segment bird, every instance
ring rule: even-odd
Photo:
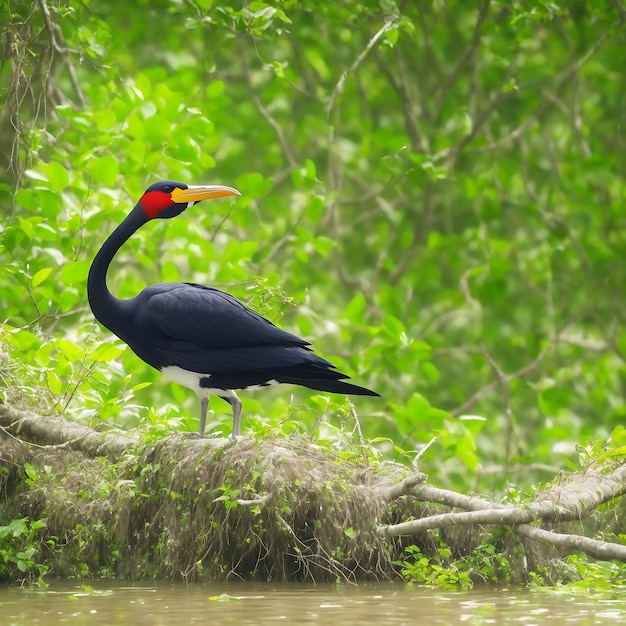
[[[107,274],[113,258],[134,233],[151,220],[174,218],[200,201],[241,195],[235,188],[218,185],[189,185],[171,179],[150,185],[127,216],[104,242],[96,254],[89,270],[87,286],[89,304],[95,318],[105,327],[127,344],[138,357],[170,379],[194,391],[199,397],[201,406],[199,436],[204,437],[209,399],[212,394],[231,404],[233,421],[232,438],[240,436],[242,405],[236,391],[287,383],[325,392],[371,396],[380,396],[375,391],[343,381],[350,377],[338,371],[332,363],[314,353],[309,342],[280,328],[252,310],[230,294],[211,287],[189,282],[168,282],[150,285],[131,299],[118,299],[107,288]]]

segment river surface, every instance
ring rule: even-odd
[[[65,581],[51,583],[47,589],[0,587],[0,626],[50,626],[60,624],[99,626],[127,625],[136,626],[183,626],[195,624],[228,625],[250,625],[303,624],[348,626],[368,624],[391,626],[430,624],[476,626],[485,624],[546,625],[626,624],[626,599],[607,599],[578,594],[501,590],[443,591],[400,584],[365,584],[357,586],[311,585],[232,584],[132,583],[121,581],[98,581],[85,584]]]

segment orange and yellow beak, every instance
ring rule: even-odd
[[[241,195],[239,191],[231,187],[215,185],[198,185],[196,186],[190,186],[186,189],[175,188],[171,194],[172,200],[176,203],[187,203],[210,199],[220,198],[232,196]]]

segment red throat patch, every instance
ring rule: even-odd
[[[160,212],[166,208],[174,204],[170,194],[159,191],[152,191],[144,194],[139,201],[146,216],[150,219],[157,218]]]

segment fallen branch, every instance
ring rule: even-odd
[[[596,540],[579,535],[558,533],[527,525],[513,526],[513,532],[519,535],[524,536],[532,540],[561,548],[570,552],[574,552],[579,551],[599,560],[615,560],[626,562],[626,546],[609,542]]]
[[[121,454],[138,450],[144,445],[139,439],[109,431],[101,432],[65,419],[59,416],[43,416],[18,410],[4,404],[0,404],[0,427],[12,436],[29,443],[45,447],[70,450],[83,453],[91,457],[107,457],[113,460],[119,460]],[[190,448],[197,447],[220,448],[228,441],[224,438],[205,438],[187,438],[187,444]],[[184,437],[189,433],[178,433]]]
[[[196,439],[174,434],[148,445],[128,435],[99,432],[57,417],[44,417],[0,405],[0,518],[9,519],[28,517],[47,520],[36,539],[42,547],[62,536],[68,539],[55,548],[52,568],[57,576],[75,575],[71,538],[89,539],[80,553],[81,565],[91,559],[94,576],[107,562],[119,576],[155,575],[167,578],[215,577],[226,571],[228,576],[296,580],[347,580],[396,577],[407,542],[390,540],[407,534],[422,553],[431,554],[432,540],[425,531],[448,528],[444,540],[456,555],[470,555],[480,541],[491,541],[483,526],[505,526],[524,539],[552,546],[557,552],[535,551],[533,562],[546,570],[561,551],[580,551],[598,559],[626,560],[626,546],[531,525],[537,522],[555,525],[586,518],[601,505],[626,493],[626,466],[616,463],[610,467],[593,466],[582,472],[560,477],[530,503],[513,506],[426,485],[427,475],[394,465],[372,466],[362,460],[352,462],[301,437],[280,438]],[[527,574],[527,566],[519,563],[520,578]],[[431,514],[434,504],[448,508]],[[110,554],[101,552],[104,545],[110,546]],[[508,558],[519,559],[520,550]]]
[[[390,490],[401,487],[401,495],[407,495],[407,489],[416,501],[441,504],[455,508],[463,508],[466,512],[452,512],[429,516],[406,522],[379,527],[376,531],[384,537],[413,535],[427,530],[466,525],[488,525],[511,526],[514,533],[536,541],[572,551],[582,551],[594,558],[606,560],[614,559],[626,562],[626,546],[609,542],[600,541],[577,535],[556,533],[529,525],[530,522],[542,521],[563,522],[582,519],[599,506],[626,493],[626,465],[619,465],[607,474],[602,468],[590,469],[581,474],[574,474],[550,489],[540,494],[535,502],[518,507],[509,507],[482,499],[424,485],[411,489],[411,478],[415,486],[420,482],[410,477]]]
[[[413,494],[416,486],[421,483],[427,480],[427,475],[421,472],[417,472],[409,476],[402,481],[388,488],[384,498],[388,501],[391,501],[399,498],[405,495]]]
[[[93,456],[105,456],[118,459],[121,454],[139,446],[139,441],[130,437],[116,434],[98,432],[92,429],[66,420],[60,417],[48,417],[16,410],[8,405],[0,404],[0,426],[12,435],[28,442],[83,452]]]

